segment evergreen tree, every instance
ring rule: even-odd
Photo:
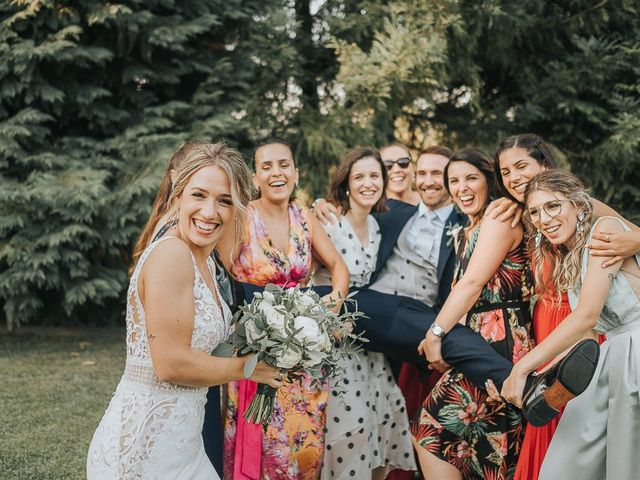
[[[453,147],[476,145],[492,152],[500,138],[522,132],[535,132],[556,145],[565,155],[572,168],[593,190],[593,194],[636,221],[640,221],[640,134],[640,114],[637,107],[640,101],[640,18],[637,3],[630,0],[593,1],[589,0],[571,0],[515,2],[500,0],[486,2],[462,1],[423,2],[405,0],[392,3],[382,14],[382,23],[375,14],[374,41],[348,42],[335,40],[340,49],[338,78],[346,85],[348,102],[361,112],[367,112],[377,136],[388,137],[385,126],[394,123],[396,136],[417,147],[426,141],[442,141]],[[355,21],[353,13],[342,21],[346,26]]]
[[[34,319],[44,324],[79,323],[98,324],[121,321],[130,249],[147,215],[163,166],[174,147],[190,138],[218,140],[223,137],[235,145],[247,137],[246,128],[232,113],[242,109],[252,77],[250,52],[237,47],[251,43],[244,35],[254,18],[263,11],[265,1],[134,1],[118,3],[91,1],[61,3],[45,0],[5,2],[0,5],[0,282],[0,299],[9,327]]]

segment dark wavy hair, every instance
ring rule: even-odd
[[[473,147],[467,147],[455,151],[452,155],[444,170],[444,183],[447,190],[450,193],[448,172],[451,165],[456,162],[465,162],[471,164],[479,170],[485,178],[488,188],[488,197],[487,202],[478,214],[478,218],[482,217],[486,208],[491,201],[499,196],[500,191],[498,183],[491,158],[485,152]]]
[[[379,152],[375,149],[367,147],[360,147],[350,151],[343,158],[331,176],[328,189],[328,200],[335,205],[340,207],[344,214],[350,209],[348,193],[349,177],[354,164],[358,161],[369,157],[374,158],[380,167],[383,183],[383,189],[382,196],[373,207],[372,211],[378,212],[385,211],[387,198],[385,192],[388,181],[388,174]]]
[[[517,201],[508,191],[504,185],[500,169],[499,157],[505,151],[514,148],[521,148],[525,150],[529,156],[536,160],[540,165],[550,169],[558,168],[558,163],[547,143],[538,135],[531,133],[525,133],[506,138],[499,143],[494,159],[494,168],[501,194],[517,202]]]

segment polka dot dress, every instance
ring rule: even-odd
[[[416,470],[409,430],[409,423],[403,396],[393,377],[386,357],[380,353],[366,351],[356,356],[352,356],[344,361],[345,373],[341,387],[345,391],[341,397],[333,388],[328,398],[325,449],[321,479],[370,479],[372,470],[381,466],[391,470],[396,468]],[[338,224],[324,226],[336,248],[342,255],[351,275],[351,286],[361,286],[367,283],[375,267],[380,237],[378,226],[374,218],[369,215],[369,242],[366,247],[361,245],[347,219],[343,216]],[[313,283],[317,285],[330,284],[330,277],[326,271],[314,274]]]

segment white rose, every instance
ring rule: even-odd
[[[302,357],[301,353],[293,349],[289,349],[284,352],[278,355],[276,363],[278,368],[290,369],[297,365],[301,361]]]
[[[262,298],[269,303],[273,305],[275,302],[275,296],[271,293],[267,291],[264,291],[262,294]]]
[[[267,325],[275,329],[278,333],[282,335],[286,335],[285,328],[285,316],[277,311],[271,304],[265,301],[261,301],[258,306],[258,309],[262,312],[265,317]]]
[[[264,332],[260,332],[254,321],[251,319],[246,321],[244,325],[245,325],[245,329],[247,341],[249,345],[253,345],[260,339]]]
[[[316,321],[310,317],[304,316],[297,316],[294,320],[294,326],[295,330],[300,330],[295,336],[300,342],[309,347],[317,346],[324,340],[323,337],[324,333],[320,329]]]

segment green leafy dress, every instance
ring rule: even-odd
[[[412,433],[419,443],[431,453],[448,462],[461,471],[464,479],[485,479],[496,480],[509,479],[513,477],[524,430],[524,426],[520,411],[508,403],[488,403],[486,393],[478,388],[459,371],[452,369],[443,375],[424,402],[412,425]],[[479,298],[467,315],[467,326],[482,336],[499,354],[515,363],[534,347],[530,335],[531,322],[528,299],[531,289],[531,278],[528,257],[523,242],[509,253],[482,290]],[[470,232],[468,242],[463,231],[459,232],[456,249],[458,260],[454,281],[460,280],[469,264],[480,230],[480,225]]]

